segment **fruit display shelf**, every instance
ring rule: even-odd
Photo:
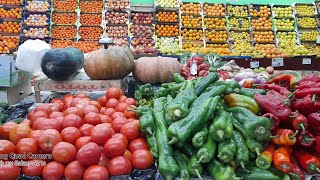
[[[79,8],[78,0],[54,0],[53,3],[53,11],[60,12],[76,12]]]
[[[296,18],[278,18],[273,20],[273,26],[275,30],[288,31],[293,31],[297,29]]]
[[[19,41],[20,37],[18,36],[2,36],[0,33],[0,54],[7,54],[11,53],[16,50],[19,43]]]
[[[297,25],[298,29],[317,29],[318,27],[318,21],[316,17],[317,16],[312,16],[314,17],[297,17]]]
[[[246,5],[239,5],[227,4],[226,7],[226,11],[228,16],[233,17],[248,17],[249,15],[249,6],[245,4]]]
[[[51,35],[52,39],[76,39],[77,37],[77,26],[73,25],[69,26],[64,26],[55,25],[51,26]]]
[[[120,46],[124,46],[128,47],[129,45],[129,41],[130,41],[128,33],[129,29],[129,12],[124,10],[112,10],[108,9],[105,13],[106,33],[108,36],[113,38],[113,41],[115,45]]]
[[[73,47],[78,48],[85,53],[91,52],[98,49],[102,48],[102,44],[101,46],[97,41],[87,41],[79,40],[81,41],[66,39],[53,39],[51,42],[52,49],[53,48],[60,48]]]
[[[21,7],[14,7],[4,6],[0,8],[0,19],[15,20],[21,20],[23,8]]]
[[[58,25],[74,25],[78,26],[79,24],[78,16],[76,12],[62,12],[52,11],[51,24]]]
[[[180,1],[176,0],[155,0],[155,7],[159,9],[178,9],[178,2]]]
[[[228,29],[231,30],[246,30],[250,29],[250,19],[247,17],[228,17],[228,21],[227,19],[228,25]]]
[[[105,9],[109,11],[116,10],[126,10],[130,9],[130,1],[128,0],[106,0],[104,1],[105,3]]]
[[[230,45],[227,43],[216,43],[206,42],[205,47],[205,49],[209,51],[211,53],[217,54],[221,56],[229,56],[233,53],[232,52],[230,48]]]
[[[109,11],[105,12],[105,19],[107,26],[108,24],[117,25],[128,25],[129,21],[129,13],[126,11]]]
[[[226,30],[212,30],[206,29],[205,32],[205,39],[206,43],[227,43],[229,39],[229,32]]]
[[[203,21],[204,26],[206,29],[223,30],[227,29],[227,21],[226,17],[214,17],[204,16]]]
[[[98,39],[102,36],[104,31],[102,27],[100,26],[83,26],[79,27],[78,35],[80,36],[78,38],[82,40],[96,40],[98,43]]]
[[[298,43],[297,38],[298,38],[298,34],[297,31],[276,31],[276,36],[278,44],[279,43],[291,44],[292,43],[296,44]]]
[[[318,36],[320,35],[318,30],[316,29],[317,30],[313,29],[315,30],[307,29],[299,29],[298,32],[299,32],[298,37],[301,43],[304,42],[311,42],[316,43],[317,39]]]
[[[21,20],[12,20],[2,19],[4,20],[0,20],[0,34],[6,36],[15,36],[20,34],[21,26]]]
[[[79,4],[79,8],[82,13],[101,13],[104,8],[103,0],[89,1],[81,0]]]
[[[180,2],[180,14],[183,15],[201,15],[202,13],[202,4],[198,2]]]
[[[275,5],[273,6],[272,7],[272,14],[273,18],[286,18],[291,19],[295,17],[294,14],[294,10],[293,12],[294,8],[292,6],[284,5]]]
[[[22,20],[23,26],[32,27],[41,27],[50,26],[51,19],[50,18],[50,12],[43,13],[39,13],[27,12],[25,11],[23,15],[23,22]]]
[[[156,40],[156,47],[161,55],[168,55],[166,56],[179,55],[181,52],[181,48],[179,38],[173,37],[157,37]]]
[[[101,13],[86,13],[80,12],[80,22],[79,20],[80,26],[84,25],[85,26],[103,26],[102,15]]]
[[[156,9],[156,13],[155,17],[156,19],[156,23],[167,23],[178,24],[179,20],[179,11],[177,10],[168,10]]]
[[[256,43],[265,44],[275,44],[276,40],[275,38],[276,36],[275,37],[275,32],[273,31],[253,31],[253,39]]]
[[[250,24],[253,31],[266,31],[271,30],[273,29],[272,18],[270,17],[252,17],[250,20]]]
[[[202,16],[200,15],[181,15],[180,26],[182,28],[202,28],[203,26]]]
[[[224,17],[226,14],[226,5],[224,4],[218,4],[208,3],[204,3],[203,6],[203,14],[204,16],[213,17]]]
[[[229,33],[229,42],[240,41],[245,41],[249,42],[252,41],[253,37],[252,36],[251,30],[247,30],[239,31],[230,30]]]
[[[250,4],[249,7],[249,15],[252,17],[270,17],[272,16],[272,12],[271,9],[272,9],[270,5],[253,4]]]
[[[317,13],[316,6],[313,4],[297,3],[296,3],[294,7],[294,10],[297,17],[312,17],[316,15]]]

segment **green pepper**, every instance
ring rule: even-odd
[[[10,105],[6,102],[0,102],[0,108],[5,109],[3,110],[8,110],[9,106]]]
[[[185,78],[181,75],[179,73],[175,73],[173,74],[172,72],[173,77],[172,77],[175,82],[180,83],[185,81]]]
[[[214,86],[210,91],[203,93],[193,102],[190,108],[193,108],[200,105],[203,102],[210,97],[213,97],[221,95],[225,92],[226,88],[225,86]]]
[[[228,163],[232,161],[236,153],[236,145],[233,139],[232,138],[221,142],[219,142],[218,147],[218,151],[217,156],[220,160],[220,161],[224,163]]]
[[[165,109],[165,119],[168,126],[170,126],[173,122],[171,117],[166,108]],[[171,95],[167,95],[167,97],[165,107],[172,102],[173,99]]]
[[[254,93],[258,93],[264,95],[266,94],[266,91],[263,89],[259,89],[245,88],[241,88],[240,93],[242,95],[248,96],[249,97],[254,98]]]
[[[161,87],[154,92],[154,96],[157,98],[161,97],[165,97],[169,94],[170,90],[166,88],[162,87]]]
[[[196,95],[199,96],[200,96],[205,89],[211,84],[218,80],[219,77],[217,73],[209,72],[207,76],[202,79],[201,80],[200,82],[196,84],[195,89]]]
[[[168,135],[171,139],[169,143],[172,144],[179,142],[183,143],[190,139],[194,136],[194,134],[200,130],[210,119],[209,117],[211,117],[219,102],[221,98],[217,96],[213,98],[209,98],[205,101],[199,106],[192,109],[186,117],[180,120],[175,122],[169,126],[168,131]]]
[[[228,109],[228,111],[232,113],[235,119],[240,122],[240,123],[244,128],[244,129],[247,133],[249,135],[258,141],[268,141],[271,135],[270,128],[271,127],[270,120],[267,118],[259,116],[256,115],[249,110],[245,108],[241,107],[233,107]]]
[[[138,106],[137,108],[133,110],[130,110],[128,111],[132,111],[136,112],[137,117],[141,118],[140,117],[144,114],[150,111],[151,113],[151,111],[150,107],[146,106]]]
[[[226,87],[226,92],[224,93],[228,94],[235,93],[239,93],[241,89],[241,85],[236,81],[234,80],[230,80],[232,81],[218,81],[213,84],[218,86],[221,85],[227,86]]]
[[[153,112],[155,120],[156,126],[156,139],[158,147],[158,152],[159,156],[158,161],[158,169],[161,175],[166,179],[171,180],[178,176],[179,172],[179,168],[176,161],[174,157],[174,153],[172,147],[168,144],[167,127],[166,122],[164,118],[164,107],[166,98],[158,98],[154,100],[154,105]]]
[[[196,177],[200,177],[198,178],[202,179],[201,176],[201,175],[203,172],[203,168],[200,162],[198,161],[197,156],[196,154],[194,155],[189,159],[188,164],[188,170],[191,175],[191,176]]]
[[[199,148],[203,146],[207,140],[208,136],[208,129],[207,125],[205,125],[202,130],[198,132],[193,136],[192,140],[192,144],[195,148]]]
[[[161,84],[161,87],[165,88],[169,88],[169,86],[175,85],[178,83],[174,82],[169,82],[171,83],[165,83]]]
[[[232,138],[233,129],[232,118],[230,114],[231,113],[225,112],[227,111],[220,110],[219,114],[214,118],[213,122],[210,127],[209,132],[211,133],[209,133],[214,140],[219,142]]]
[[[210,136],[207,139],[206,143],[199,149],[197,153],[197,157],[199,161],[199,162],[203,163],[207,163],[209,162],[214,158],[216,149],[216,144]]]
[[[137,90],[136,92],[135,90],[134,96],[137,101],[141,101],[139,100],[143,99],[143,96],[141,91]]]
[[[158,147],[156,139],[156,133],[155,133],[151,135],[146,135],[146,137],[150,151],[152,154],[154,158],[158,158]]]
[[[185,154],[190,158],[195,154],[197,153],[197,151],[191,144],[187,143],[184,144],[184,145],[180,147],[180,151],[184,153]]]
[[[152,85],[149,83],[139,86],[139,91],[142,93],[143,97],[150,98],[154,95],[152,94],[154,94]]]
[[[4,114],[0,114],[0,122],[1,124],[5,122],[8,117],[8,115]]]
[[[260,112],[260,108],[256,101],[253,98],[238,94],[234,93],[231,93],[231,94],[224,96],[225,103],[230,107],[242,107],[247,109],[254,113],[254,114],[258,114]]]
[[[282,180],[290,180],[291,179],[289,175],[282,172],[275,168],[275,167],[272,166],[267,170],[271,172]]]
[[[261,168],[251,166],[247,166],[246,169],[241,168],[237,168],[236,173],[237,176],[241,177],[246,180],[280,180],[280,178],[269,171],[264,169],[259,169]]]
[[[168,112],[173,121],[176,121],[181,119],[187,116],[188,114],[189,107],[191,104],[197,97],[195,93],[195,90],[191,81],[190,80],[186,82],[187,84],[186,88],[182,91],[178,93],[176,97],[168,104],[167,109]]]
[[[149,111],[147,112],[141,116],[139,120],[140,124],[140,129],[142,133],[146,134],[153,135],[156,128],[153,116],[152,111]]]
[[[190,179],[190,175],[188,169],[188,164],[189,160],[187,156],[186,155],[179,152],[180,151],[176,151],[174,152],[175,158],[180,168],[180,178],[178,179],[184,180],[188,180]]]
[[[232,138],[234,141],[236,145],[236,149],[235,162],[241,166],[243,168],[245,167],[243,166],[249,162],[249,151],[244,138],[240,132],[236,130],[234,130],[233,133]]]
[[[229,165],[222,164],[222,163],[215,159],[214,159],[208,163],[207,167],[207,171],[210,176],[211,176],[216,180],[240,180],[240,178],[236,177],[236,175],[232,167]]]
[[[169,90],[172,91],[177,91],[181,90],[181,89],[185,84],[185,82],[181,82],[183,83],[175,84],[170,84],[168,87]]]

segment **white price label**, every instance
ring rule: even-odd
[[[272,61],[272,67],[279,67],[284,66],[283,58],[273,58]]]
[[[193,75],[197,75],[197,63],[196,62],[192,62],[190,66],[190,73]]]
[[[309,65],[310,65],[312,61],[311,62],[311,58],[303,58],[302,60],[302,64]]]
[[[258,68],[259,66],[259,61],[251,61],[250,63],[250,67],[253,68]]]

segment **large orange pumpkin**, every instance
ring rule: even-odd
[[[102,80],[121,79],[125,77],[133,71],[134,67],[134,58],[131,52],[127,48],[121,47],[113,46],[106,49],[100,49],[92,52],[88,54],[85,58],[84,69],[86,73],[91,79],[98,80]]]
[[[170,73],[180,73],[181,71],[181,66],[179,62],[178,62],[176,58],[160,57],[144,57],[137,59],[135,62],[135,67],[133,73],[134,79],[143,83],[149,83],[153,84],[160,83],[171,82],[172,80],[172,74]]]

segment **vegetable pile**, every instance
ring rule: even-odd
[[[160,174],[166,179],[174,179],[178,177],[182,179],[188,179],[207,174],[216,179],[238,179],[242,178],[247,180],[266,179],[304,179],[303,171],[311,174],[320,173],[319,151],[320,143],[319,132],[320,113],[316,112],[317,103],[314,99],[313,94],[320,94],[316,88],[310,89],[300,89],[311,87],[320,82],[320,78],[313,75],[308,76],[301,80],[292,71],[284,71],[268,79],[267,84],[257,85],[255,89],[242,87],[236,80],[222,81],[217,72],[211,72],[205,77],[187,80],[178,73],[173,74],[174,82],[162,84],[160,88],[154,90],[150,84],[146,84],[139,87],[135,94],[138,104],[136,112],[140,119],[140,128],[147,138],[150,150],[157,161]],[[297,91],[290,92],[289,88],[294,88],[298,82]],[[297,105],[298,109],[292,107],[299,102],[307,105]],[[311,112],[303,112],[303,108]]]
[[[129,175],[133,169],[146,169],[153,165],[153,156],[149,150],[147,142],[139,128],[139,121],[136,116],[136,112],[132,111],[136,108],[137,102],[132,98],[126,97],[121,89],[115,88],[109,88],[104,96],[102,96],[96,101],[92,100],[82,93],[75,95],[68,94],[61,98],[56,98],[47,104],[41,104],[35,107],[35,109],[29,112],[26,119],[7,122],[0,126],[0,154],[5,155],[12,153],[26,155],[25,157],[12,156],[8,156],[8,159],[3,159],[7,165],[0,165],[0,179],[4,179],[9,180],[18,178],[22,174],[29,176],[42,176],[43,180],[50,179],[65,179],[105,180],[110,176],[125,175]],[[9,164],[15,160],[25,164]],[[7,104],[0,104],[2,108],[7,108]]]

